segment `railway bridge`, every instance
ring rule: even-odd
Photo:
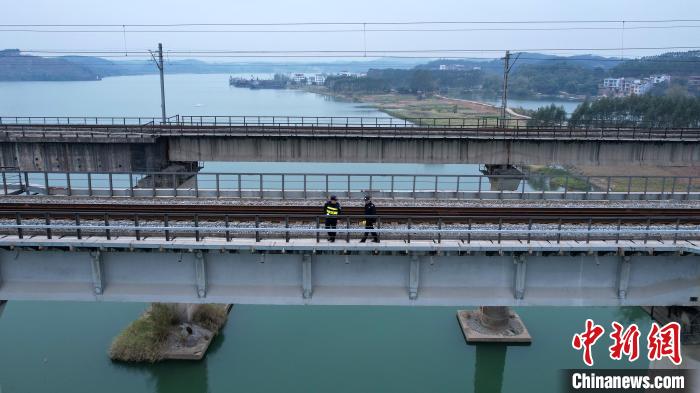
[[[431,163],[464,163],[498,165],[561,164],[584,165],[610,165],[635,163],[642,165],[697,165],[700,161],[700,129],[617,126],[595,124],[577,127],[569,126],[530,126],[512,119],[506,124],[483,119],[418,119],[414,122],[389,118],[369,118],[237,117],[233,116],[207,117],[178,117],[164,124],[124,118],[2,118],[0,126],[0,163],[6,167],[16,167],[23,170],[64,171],[158,171],[173,165],[189,167],[197,161],[336,162]]]
[[[340,218],[337,229],[326,228],[315,207],[273,207],[262,213],[255,207],[184,205],[178,209],[165,205],[118,206],[112,205],[17,205],[4,205],[0,211],[0,300],[45,299],[55,300],[270,304],[459,306],[470,305],[508,306],[517,305],[559,306],[566,305],[674,305],[697,306],[700,293],[700,210],[687,208],[639,210],[617,209],[419,208],[388,209],[377,219],[381,243],[359,243],[364,228],[354,210]],[[327,242],[327,232],[337,232],[337,242]]]

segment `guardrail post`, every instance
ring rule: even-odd
[[[259,174],[259,198],[262,199],[264,198],[263,191],[263,179],[264,175],[263,174]]]
[[[561,240],[561,236],[562,220],[560,217],[558,221],[557,234],[557,244],[559,244]]]
[[[435,199],[439,199],[438,194],[438,186],[439,176],[437,175],[435,175],[434,187],[434,191]]]
[[[137,214],[134,215],[134,220],[135,234],[136,240],[141,240],[140,237],[140,230],[138,229],[139,225],[139,219]]]
[[[412,191],[414,201],[417,198],[416,193],[416,175],[414,174],[412,178]]]
[[[70,174],[68,171],[66,174],[67,189],[66,190],[68,196],[71,196],[72,194],[72,190],[71,183]]]
[[[19,239],[23,239],[23,231],[21,227],[19,227],[21,225],[22,225],[21,219],[21,215],[20,213],[16,213],[16,225],[19,226],[17,228],[17,235]]]
[[[408,219],[407,226],[407,243],[410,243],[411,241],[411,232],[410,234],[412,220],[411,220],[410,216]]]
[[[81,227],[80,216],[78,212],[77,214],[76,212],[75,217],[76,235],[77,239],[82,239]]]
[[[50,218],[50,213],[46,213],[44,218],[46,229],[46,235],[47,239],[52,239],[52,231],[50,227],[51,223]]]
[[[480,175],[478,177],[478,184],[477,199],[482,199],[482,194],[481,196],[482,190],[482,183],[483,177],[484,176]]]
[[[218,173],[217,172],[215,176],[216,186],[216,198],[219,199],[220,197],[220,174]]]
[[[316,243],[319,243],[320,241],[320,230],[319,232],[320,226],[321,217],[316,217]]]
[[[256,229],[258,229],[260,225],[260,221],[259,216],[256,215],[255,218],[255,229],[256,227],[255,236],[255,240],[256,242],[260,242],[260,232]]]
[[[472,218],[469,218],[468,221],[468,225],[467,240],[467,244],[470,244],[471,240],[472,222]]]
[[[28,172],[24,172],[24,183],[25,191],[26,195],[30,195],[29,184]],[[20,177],[19,177],[20,185],[20,191],[21,189],[22,178]],[[4,176],[4,171],[3,174]]]
[[[672,195],[671,199],[673,199],[673,197],[675,194],[676,185],[677,181],[677,177],[675,175],[673,178],[672,184],[671,197]]]
[[[285,233],[285,242],[289,242],[290,240],[290,233],[291,232],[287,231]],[[289,216],[285,216],[285,228],[288,229],[289,227]]]
[[[680,218],[677,218],[675,226],[674,236],[673,239],[673,244],[675,245],[677,243],[679,226],[680,226]]]
[[[229,216],[227,215],[225,215],[225,227],[226,229],[225,234],[225,238],[226,242],[229,242],[231,240],[230,231],[228,230],[229,226]]]

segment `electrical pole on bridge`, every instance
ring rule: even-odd
[[[503,89],[502,98],[501,118],[505,127],[506,123],[507,109],[508,91],[508,80],[509,74],[513,66],[521,54],[519,52],[512,64],[510,61],[510,51],[506,51],[504,59]]]
[[[156,59],[155,55],[150,51],[151,55],[159,70],[160,76],[161,103],[162,115],[162,124],[166,124],[166,111],[165,100],[164,77],[164,67],[163,54],[162,43],[158,43],[158,58]]]

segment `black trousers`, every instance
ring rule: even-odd
[[[377,232],[374,232],[374,222],[367,220],[365,224],[365,228],[366,232],[364,232],[362,239],[362,240],[366,240],[370,232],[373,239],[373,240],[377,241],[379,240]]]
[[[325,228],[328,229],[336,229],[337,225],[337,219],[326,219],[325,222]],[[336,232],[327,232],[328,240],[334,243],[336,235]]]

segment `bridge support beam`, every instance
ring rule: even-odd
[[[418,295],[419,282],[420,268],[420,260],[417,254],[413,253],[411,256],[409,276],[409,299],[413,300],[417,299]]]
[[[0,317],[2,316],[4,309],[7,303],[7,300],[0,300]]]
[[[207,272],[205,255],[200,249],[194,253],[195,259],[194,265],[195,269],[195,278],[198,298],[205,298],[207,293],[207,281],[206,276]]]
[[[311,299],[313,291],[312,282],[312,259],[310,254],[302,254],[302,294],[304,299]]]
[[[517,254],[513,256],[515,267],[515,274],[514,293],[515,299],[520,300],[524,298],[525,289],[526,285],[526,259],[524,254]]]
[[[621,256],[619,261],[618,268],[618,298],[622,300],[626,299],[630,279],[631,267],[631,260],[630,256]]]
[[[104,290],[102,253],[98,250],[90,251],[91,263],[92,281],[95,295],[102,295]]]

